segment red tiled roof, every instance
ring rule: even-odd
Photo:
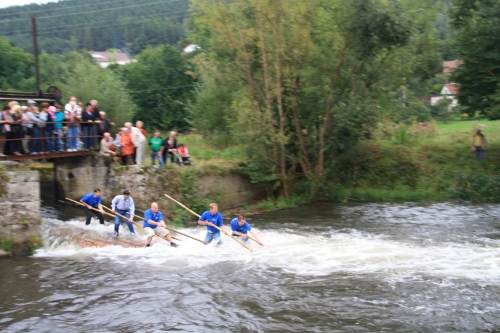
[[[445,84],[445,85],[448,89],[452,95],[454,95],[458,94],[459,86],[459,84],[455,83],[451,83],[449,84]]]
[[[446,75],[451,75],[452,72],[454,68],[456,68],[460,65],[464,63],[464,61],[462,60],[454,60],[452,61],[444,61],[443,64],[443,74]]]

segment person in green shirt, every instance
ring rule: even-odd
[[[156,130],[155,129],[154,135],[149,141],[150,153],[152,161],[152,165],[155,165],[155,160],[157,156],[159,161],[159,162],[162,167],[166,167],[162,157],[159,153],[161,149],[163,144],[163,139],[159,136],[161,135],[160,131]]]

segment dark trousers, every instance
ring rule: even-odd
[[[86,215],[86,225],[89,225],[92,217],[92,213],[99,219],[100,223],[100,224],[104,224],[104,218],[102,213],[98,211],[88,209],[87,207],[83,207]]]

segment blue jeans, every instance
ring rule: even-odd
[[[64,151],[63,133],[63,132],[62,128],[56,128],[57,136],[58,139],[57,140],[58,145],[57,149],[60,151]]]
[[[222,242],[220,239],[220,232],[218,233],[213,233],[207,232],[205,239],[206,244],[207,243],[209,243],[213,240],[219,241],[216,243],[221,246]]]
[[[45,127],[44,132],[44,136],[48,139],[45,139],[45,151],[52,152],[56,151],[55,150],[55,143],[54,139],[52,139],[54,136],[53,130],[55,130],[51,127]]]
[[[32,138],[29,143],[29,148],[31,153],[40,153],[41,149],[41,144],[40,139],[34,139],[36,138],[40,138],[40,128],[35,125],[34,124],[32,128],[30,128],[30,133],[32,137]]]
[[[160,153],[158,152],[152,151],[151,154],[152,165],[155,165],[155,158],[158,157],[159,164],[163,167],[165,167],[165,164],[163,160],[163,156],[158,154]]]
[[[484,161],[484,150],[483,148],[479,146],[475,146],[475,150],[474,153],[477,161],[481,162]]]
[[[78,149],[79,147],[79,138],[77,138],[79,135],[80,126],[70,126],[68,127],[67,140],[67,148],[70,149]]]
[[[84,137],[85,136],[93,136],[94,134],[94,130],[93,126],[83,126]],[[85,137],[84,140],[84,148],[87,149],[91,149],[93,146],[93,142],[94,138],[90,137]]]
[[[122,217],[115,215],[115,224],[114,231],[118,233]],[[115,212],[128,218],[130,217],[130,213],[129,215],[126,210],[123,210],[115,209]],[[127,220],[126,222],[129,229],[131,233],[135,233],[133,225],[133,223]]]

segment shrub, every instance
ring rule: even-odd
[[[456,178],[454,183],[451,188],[451,195],[456,198],[470,199],[475,200],[496,200],[500,199],[500,176],[497,174],[489,174],[482,172],[476,172],[474,173],[459,173]]]

